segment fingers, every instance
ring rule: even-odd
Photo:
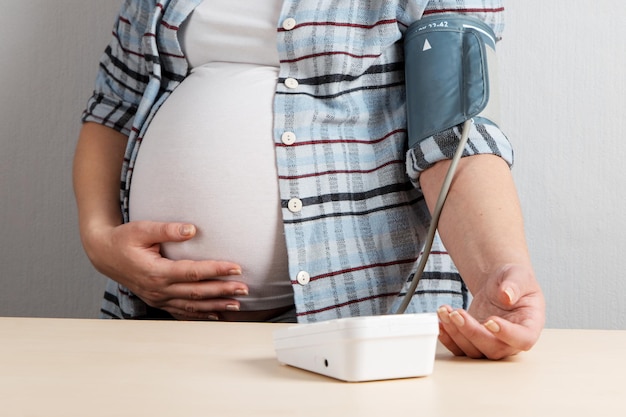
[[[241,276],[242,272],[241,267],[237,264],[225,261],[215,261],[211,260],[201,261],[181,260],[175,261],[162,258],[157,266],[160,268],[158,274],[168,278],[168,283],[187,282],[197,282],[224,277]]]
[[[241,282],[217,280],[208,280],[210,281],[180,283],[161,288],[153,293],[148,292],[144,294],[144,301],[153,306],[162,309],[179,318],[198,320],[218,320],[221,312],[235,312],[240,310],[240,302],[235,298],[249,295],[247,287]]]
[[[172,301],[171,305],[182,310],[190,312],[199,311],[237,311],[240,303],[232,298],[243,297],[248,295],[248,290],[244,283],[231,281],[212,280],[199,283],[185,283],[173,285],[167,289],[167,293]]]
[[[240,310],[240,305],[238,301],[230,299],[212,299],[193,301],[182,299],[174,299],[162,308],[174,316],[186,320],[211,320],[213,321],[220,320],[220,312],[236,312]]]
[[[439,322],[439,340],[450,352],[456,356],[467,356],[465,352],[458,346],[452,338],[447,332],[442,322]]]
[[[165,310],[176,317],[183,317],[187,319],[216,320],[220,317],[215,312],[226,311],[239,311],[240,303],[232,297],[248,296],[248,286],[242,282],[219,279],[226,277],[241,276],[242,272],[238,265],[230,262],[210,261],[173,261],[162,258],[161,260],[166,266],[159,271],[164,278],[154,284],[155,293],[144,294],[143,299],[154,306]]]
[[[239,302],[231,298],[248,295],[248,288],[246,284],[238,280],[226,280],[225,277],[239,277],[242,273],[239,266],[230,262],[212,261],[174,261],[162,259],[166,266],[159,269],[159,278],[151,279],[148,287],[143,293],[144,300],[153,303],[155,307],[164,308],[166,306],[179,312],[193,313],[215,311],[237,311],[239,307]]]
[[[540,334],[540,329],[536,329],[531,326],[513,323],[498,317],[491,317],[483,326],[502,343],[518,351],[527,351],[531,349],[538,339]]]
[[[137,242],[150,246],[155,243],[172,242],[180,242],[188,240],[192,238],[196,235],[197,231],[196,227],[191,224],[175,222],[164,222],[142,221],[128,223],[129,227],[134,227],[133,234]]]
[[[467,356],[471,358],[485,358],[497,360],[528,350],[536,343],[540,332],[530,326],[513,323],[499,317],[490,317],[484,324],[480,323],[464,310],[453,310],[446,306],[437,310],[441,322],[440,329],[440,340],[455,356]]]
[[[492,288],[497,292],[494,296],[502,305],[508,307],[513,306],[519,302],[521,298],[541,292],[532,269],[525,266],[517,265],[507,265],[497,274],[502,278],[498,285]]]
[[[479,347],[485,343],[480,343],[484,338],[490,336],[487,332],[481,333],[482,329],[474,324],[475,320],[460,310],[450,310],[447,306],[439,308],[438,315],[444,332],[440,336],[440,341],[453,353],[458,356],[467,356],[474,359],[483,358],[487,356]]]

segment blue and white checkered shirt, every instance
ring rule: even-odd
[[[476,0],[371,0],[364,2],[349,0],[284,0],[277,28],[277,46],[280,59],[279,77],[274,102],[274,137],[283,220],[298,321],[309,322],[340,317],[385,314],[394,308],[416,264],[430,220],[422,194],[416,186],[420,172],[440,160],[451,157],[460,133],[456,127],[431,137],[413,149],[407,149],[402,35],[411,23],[430,13],[468,13],[489,23],[499,38],[503,27],[502,1]],[[177,37],[178,28],[202,0],[125,0],[116,23],[112,39],[102,59],[94,93],[88,103],[82,120],[100,123],[130,136],[122,174],[121,200],[124,217],[128,221],[128,201],[134,163],[148,125],[160,106],[188,74],[188,65]],[[409,312],[433,311],[443,303],[466,308],[467,291],[444,247],[437,240]],[[101,314],[105,317],[130,318],[146,316],[146,304],[112,280],[108,283]],[[485,153],[499,155],[512,165],[512,149],[507,139],[496,126],[475,124],[465,154]],[[283,142],[285,132],[297,139]],[[293,211],[290,201],[302,206]],[[290,26],[281,23],[290,18]]]

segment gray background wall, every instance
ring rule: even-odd
[[[606,0],[592,2],[576,0],[506,1],[508,24],[504,39],[499,45],[503,125],[517,151],[514,173],[522,198],[532,256],[548,300],[548,327],[626,329],[626,273],[626,221],[622,213],[626,207],[626,176],[622,171],[625,149],[626,78],[622,60],[626,53],[626,27],[614,18],[626,16],[626,3]],[[104,281],[85,258],[79,241],[71,183],[71,163],[79,125],[79,116],[93,85],[98,59],[109,38],[111,26],[120,1],[74,0],[0,0],[2,20],[0,27],[0,233],[0,316],[96,317]]]

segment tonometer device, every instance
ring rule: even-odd
[[[412,147],[440,132],[462,125],[461,136],[435,206],[424,248],[413,279],[397,311],[381,316],[344,318],[315,323],[291,326],[274,332],[274,344],[278,362],[342,380],[354,382],[426,376],[433,372],[438,332],[438,321],[436,313],[404,314],[415,292],[432,246],[439,218],[457,165],[463,153],[473,121],[497,125],[498,114],[497,83],[495,51],[496,38],[491,28],[480,20],[462,15],[446,13],[427,17],[412,24],[406,31],[404,39],[408,132],[408,146]]]

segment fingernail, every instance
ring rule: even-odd
[[[230,305],[226,305],[226,310],[231,311],[240,311],[240,309],[239,305],[233,304],[228,304]]]
[[[234,291],[234,295],[237,296],[247,296],[248,294],[248,290],[246,289],[238,289]]]
[[[504,291],[508,298],[510,303],[513,303],[515,295],[514,291],[510,288],[506,288]]]
[[[440,319],[443,323],[448,324],[450,323],[450,316],[446,308],[442,307],[438,309],[438,315]]]
[[[220,318],[216,315],[214,314],[210,314],[207,316],[207,320],[214,321],[218,321],[219,319]]]
[[[190,225],[182,225],[179,229],[179,233],[183,236],[190,236],[193,234],[194,230],[194,226]]]
[[[500,327],[495,321],[491,320],[488,320],[484,325],[487,329],[493,333],[497,333],[500,331]]]
[[[242,273],[241,269],[232,269],[228,271],[229,276],[230,275],[242,275]]]
[[[460,327],[464,326],[465,325],[465,321],[464,319],[458,311],[452,311],[454,312],[450,313],[450,318],[454,324]]]

